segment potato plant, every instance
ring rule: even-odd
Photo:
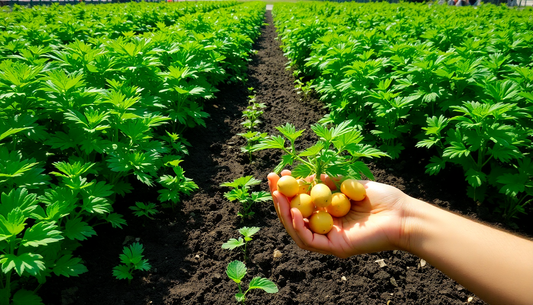
[[[512,10],[502,6],[486,5],[463,11],[460,16],[445,6],[430,6],[412,3],[391,4],[385,3],[361,4],[324,2],[316,3],[280,4],[274,7],[275,23],[280,34],[283,48],[295,72],[295,78],[310,80],[305,84],[299,83],[296,87],[311,86],[330,111],[320,122],[338,124],[348,119],[369,137],[365,137],[393,158],[399,158],[403,150],[411,146],[426,150],[431,155],[425,171],[433,176],[446,167],[456,167],[462,170],[467,186],[466,194],[474,200],[473,204],[488,204],[512,227],[513,219],[526,212],[525,206],[533,201],[529,170],[520,170],[522,164],[531,164],[533,80],[531,61],[533,54],[533,33],[531,29],[531,10]]]
[[[363,138],[350,121],[345,121],[337,126],[329,128],[320,124],[313,125],[311,128],[319,138],[316,144],[302,151],[297,151],[295,141],[303,134],[303,130],[298,131],[290,124],[276,128],[283,136],[272,136],[255,146],[255,150],[270,149],[279,149],[283,151],[282,160],[274,170],[277,174],[287,166],[293,166],[290,176],[283,176],[278,180],[277,187],[279,192],[290,198],[291,207],[300,209],[303,217],[309,218],[310,227],[313,232],[326,235],[331,229],[333,224],[333,217],[344,217],[351,208],[350,200],[361,201],[365,196],[365,189],[356,179],[368,178],[373,180],[373,175],[361,158],[380,158],[388,155],[368,145],[361,144]],[[324,182],[322,177],[323,173],[331,178]]]
[[[272,149],[277,149],[282,151],[283,153],[281,162],[275,167],[274,172],[280,173],[282,169],[289,165],[293,166],[292,173],[293,176],[302,178],[313,176],[315,182],[321,182],[321,175],[326,174],[331,177],[342,176],[346,178],[360,179],[364,176],[373,180],[373,176],[367,165],[360,160],[362,158],[376,158],[383,157],[388,155],[368,145],[362,144],[363,138],[360,132],[354,127],[350,125],[351,121],[345,121],[337,126],[329,128],[325,125],[320,124],[316,124],[311,127],[312,131],[317,135],[319,139],[316,144],[302,151],[298,151],[295,144],[296,140],[303,134],[304,130],[297,130],[294,126],[289,123],[283,126],[275,128],[283,135],[279,136],[270,136],[254,147],[255,150]]]
[[[248,131],[245,133],[240,133],[238,134],[246,139],[247,143],[244,147],[241,147],[241,151],[248,154],[249,160],[252,163],[252,153],[254,150],[253,146],[258,143],[267,136],[267,133],[261,133],[256,130],[257,125],[261,123],[259,119],[264,112],[262,109],[266,107],[263,103],[257,103],[255,94],[248,96],[249,100],[249,106],[243,112],[243,117],[245,120],[241,123]],[[247,88],[252,94],[254,88]]]
[[[118,279],[127,279],[129,284],[133,278],[133,272],[138,271],[146,271],[150,270],[151,266],[148,261],[148,259],[144,259],[143,253],[144,249],[142,244],[136,242],[131,245],[124,247],[123,252],[119,257],[122,264],[118,265],[113,268],[113,275]]]
[[[243,292],[241,285],[242,280],[247,273],[247,269],[244,263],[237,261],[232,261],[227,267],[226,273],[230,279],[232,279],[238,286],[239,292],[235,296],[236,300],[241,303],[245,305],[246,295],[250,290],[256,289],[260,289],[268,293],[277,293],[279,290],[275,283],[265,278],[257,277],[253,278],[250,282],[247,290]]]
[[[77,276],[87,271],[81,259],[75,255],[82,241],[96,235],[96,226],[106,224],[120,228],[127,222],[113,209],[118,197],[134,192],[135,180],[158,191],[160,205],[175,207],[183,197],[197,189],[196,183],[186,177],[180,162],[188,152],[188,142],[182,137],[185,129],[205,125],[206,113],[202,110],[205,100],[211,98],[220,83],[240,82],[244,79],[247,60],[264,18],[264,5],[221,1],[195,4],[138,3],[99,5],[42,6],[31,8],[16,7],[11,12],[1,11],[2,29],[0,47],[0,263],[0,304],[42,304],[37,292],[50,276]],[[150,216],[154,205],[135,205],[135,214]]]
[[[222,245],[222,248],[232,250],[236,248],[241,248],[242,246],[242,249],[244,256],[245,261],[248,260],[247,254],[247,250],[248,242],[252,241],[252,236],[257,233],[260,229],[259,227],[244,227],[238,230],[243,236],[245,238],[240,237],[238,239],[232,238]]]
[[[256,179],[252,176],[247,176],[238,178],[232,182],[227,182],[220,185],[224,187],[229,187],[233,189],[223,194],[228,200],[233,201],[238,200],[242,205],[242,210],[238,212],[238,216],[242,217],[243,219],[252,217],[255,213],[252,209],[255,204],[261,202],[268,201],[272,199],[271,195],[267,192],[263,191],[255,192],[251,192],[250,189],[251,186],[258,185],[261,181]]]

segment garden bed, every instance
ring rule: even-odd
[[[212,116],[206,120],[207,128],[190,129],[185,135],[191,144],[189,155],[182,164],[188,177],[192,178],[201,189],[186,199],[174,210],[165,210],[152,220],[135,218],[127,209],[120,210],[120,206],[128,206],[137,201],[156,201],[157,190],[139,184],[134,195],[124,199],[127,204],[116,203],[117,209],[126,215],[129,225],[123,230],[115,230],[108,227],[97,227],[98,236],[84,242],[82,256],[89,271],[76,278],[53,277],[43,286],[41,292],[45,304],[128,304],[233,304],[237,286],[224,272],[229,262],[243,259],[240,250],[224,250],[220,246],[229,239],[239,237],[238,229],[244,226],[262,227],[249,246],[248,274],[244,280],[246,286],[254,276],[266,277],[278,285],[280,291],[274,295],[255,290],[247,295],[248,304],[483,304],[479,298],[419,258],[403,251],[389,251],[344,259],[308,252],[297,247],[280,223],[270,201],[254,207],[255,217],[242,221],[237,215],[240,203],[227,201],[223,195],[228,189],[219,185],[245,175],[252,175],[263,182],[257,189],[267,190],[266,177],[279,161],[280,154],[263,151],[255,154],[253,163],[239,150],[246,142],[238,133],[244,132],[241,115],[248,103],[248,87],[255,88],[257,101],[266,105],[260,130],[271,134],[275,133],[274,127],[290,122],[300,129],[308,130],[301,146],[308,146],[312,139],[309,126],[319,120],[325,113],[320,102],[312,97],[304,98],[296,93],[292,73],[285,69],[287,61],[279,47],[270,11],[267,10],[266,21],[269,25],[263,27],[261,36],[255,46],[258,52],[250,63],[247,85],[223,85],[215,100],[209,101],[204,110]],[[400,160],[378,160],[370,164],[377,181],[394,185],[410,195],[442,207],[474,218],[486,220],[489,214],[467,197],[464,191],[466,187],[460,170],[447,169],[436,177],[430,177],[423,172],[429,155],[422,150],[404,151]],[[111,268],[119,264],[118,256],[125,242],[138,239],[145,247],[145,256],[153,267],[150,271],[137,273],[131,283],[114,279]],[[274,250],[281,251],[281,257],[274,258]],[[381,267],[377,260],[381,260],[387,265]],[[521,233],[531,233],[522,227]]]

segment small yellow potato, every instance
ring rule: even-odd
[[[298,194],[291,200],[290,204],[290,208],[298,208],[302,214],[303,218],[307,218],[312,215],[312,214],[314,210],[314,205],[312,201],[311,196],[307,194]]]
[[[277,190],[282,194],[288,197],[292,197],[294,196],[298,193],[299,187],[298,183],[294,177],[290,176],[283,176],[278,180],[277,185]]]
[[[326,234],[332,229],[333,225],[333,218],[328,212],[321,210],[320,210],[311,215],[311,216],[309,220],[309,226],[312,231],[319,234]]]
[[[354,179],[348,179],[344,181],[343,181],[341,185],[341,192],[345,194],[346,196],[355,201],[362,201],[366,196],[366,191],[364,185]]]
[[[333,216],[336,217],[342,217],[346,215],[350,210],[351,208],[351,204],[349,199],[342,193],[333,193],[332,196],[331,204],[326,208],[328,213]]]
[[[327,207],[331,202],[332,193],[330,189],[327,185],[323,184],[319,184],[315,185],[311,190],[310,194],[314,204],[318,207]]]

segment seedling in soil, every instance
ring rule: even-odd
[[[245,121],[241,123],[244,127],[250,131],[255,131],[256,126],[262,122],[258,118],[264,113],[261,109],[266,107],[264,103],[257,103],[255,95],[248,95],[249,101],[249,106],[243,112],[243,116],[245,119]],[[253,88],[249,88],[250,92],[253,93]]]
[[[238,247],[241,247],[243,251],[244,255],[245,261],[248,260],[247,253],[247,246],[248,242],[252,240],[252,236],[260,230],[260,228],[258,227],[244,227],[238,230],[244,236],[244,240],[241,236],[237,239],[232,238],[222,245],[222,249],[227,249],[232,250]]]
[[[135,206],[131,206],[129,207],[133,212],[134,215],[138,217],[146,217],[151,220],[155,219],[151,216],[154,215],[158,212],[155,204],[150,202],[146,204],[142,202],[137,202],[136,201]]]
[[[261,289],[268,293],[276,293],[279,291],[275,283],[265,278],[257,277],[253,278],[249,285],[248,289],[243,293],[241,286],[241,282],[247,272],[245,264],[239,261],[232,261],[228,266],[226,272],[229,278],[233,280],[238,286],[240,292],[235,295],[237,301],[245,304],[245,296],[250,290],[255,289]]]
[[[135,270],[148,271],[151,267],[147,259],[143,259],[143,245],[139,243],[134,243],[128,247],[124,247],[123,252],[119,257],[122,263],[123,264],[113,267],[113,275],[118,279],[127,279],[129,284],[133,278],[133,273]]]
[[[254,145],[258,143],[266,138],[268,134],[266,133],[262,133],[254,131],[248,131],[247,133],[243,133],[237,134],[243,137],[247,140],[247,142],[246,146],[242,147],[241,146],[241,151],[248,154],[249,158],[249,161],[252,162],[252,153],[254,150]]]
[[[254,185],[258,185],[261,181],[256,179],[252,176],[245,176],[237,179],[232,182],[227,182],[220,185],[223,186],[233,188],[233,189],[223,195],[229,200],[232,201],[237,200],[241,203],[243,208],[242,212],[238,212],[238,216],[241,216],[243,219],[252,217],[256,212],[251,211],[253,204],[259,202],[268,201],[272,199],[270,193],[264,191],[254,192],[250,192],[250,187]]]

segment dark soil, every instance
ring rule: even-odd
[[[247,293],[247,304],[465,304],[473,297],[469,304],[485,304],[477,297],[430,265],[422,266],[419,257],[400,251],[390,251],[369,255],[361,255],[344,260],[302,250],[293,242],[280,223],[270,201],[253,207],[256,214],[253,219],[242,221],[237,215],[241,204],[227,201],[223,195],[228,189],[219,185],[245,175],[252,175],[263,182],[256,190],[267,190],[266,177],[279,160],[279,154],[263,151],[256,154],[252,164],[240,150],[246,141],[236,134],[244,132],[241,115],[248,103],[248,87],[254,87],[258,102],[267,104],[260,129],[271,134],[275,133],[274,127],[290,122],[298,128],[309,130],[300,145],[308,146],[312,139],[309,127],[325,114],[322,104],[314,98],[303,98],[296,93],[291,71],[285,69],[287,61],[279,47],[269,10],[265,20],[271,25],[263,27],[263,33],[256,45],[257,53],[249,64],[249,79],[247,85],[229,85],[222,87],[215,100],[209,101],[205,109],[212,115],[207,121],[207,127],[187,131],[186,138],[191,142],[190,154],[183,163],[187,175],[199,185],[199,191],[179,204],[174,211],[167,210],[157,215],[154,221],[135,218],[124,209],[129,225],[123,230],[115,230],[105,227],[97,228],[99,235],[85,242],[80,253],[90,271],[76,278],[51,278],[40,290],[46,304],[78,305],[110,304],[114,305],[159,304],[234,304],[237,285],[224,274],[228,263],[234,260],[243,260],[243,254],[238,250],[222,250],[221,245],[229,239],[239,237],[238,229],[244,226],[258,226],[262,228],[249,245],[248,275],[244,279],[244,286],[255,276],[267,277],[277,284],[280,290],[276,295],[257,290]],[[380,160],[370,165],[377,181],[394,185],[410,195],[450,210],[480,219],[477,206],[467,198],[464,191],[449,192],[449,185],[455,185],[454,190],[465,190],[461,172],[450,169],[437,177],[430,177],[423,172],[429,156],[414,149],[404,153],[401,160]],[[119,264],[118,256],[124,245],[130,240],[138,240],[145,246],[145,256],[153,266],[150,271],[137,273],[131,283],[114,279],[112,275],[112,267]],[[135,197],[127,198],[127,206],[136,201],[156,201],[157,192],[139,185]],[[275,250],[279,250],[283,256],[277,258],[273,256]],[[381,268],[376,261],[382,259],[387,264]]]

